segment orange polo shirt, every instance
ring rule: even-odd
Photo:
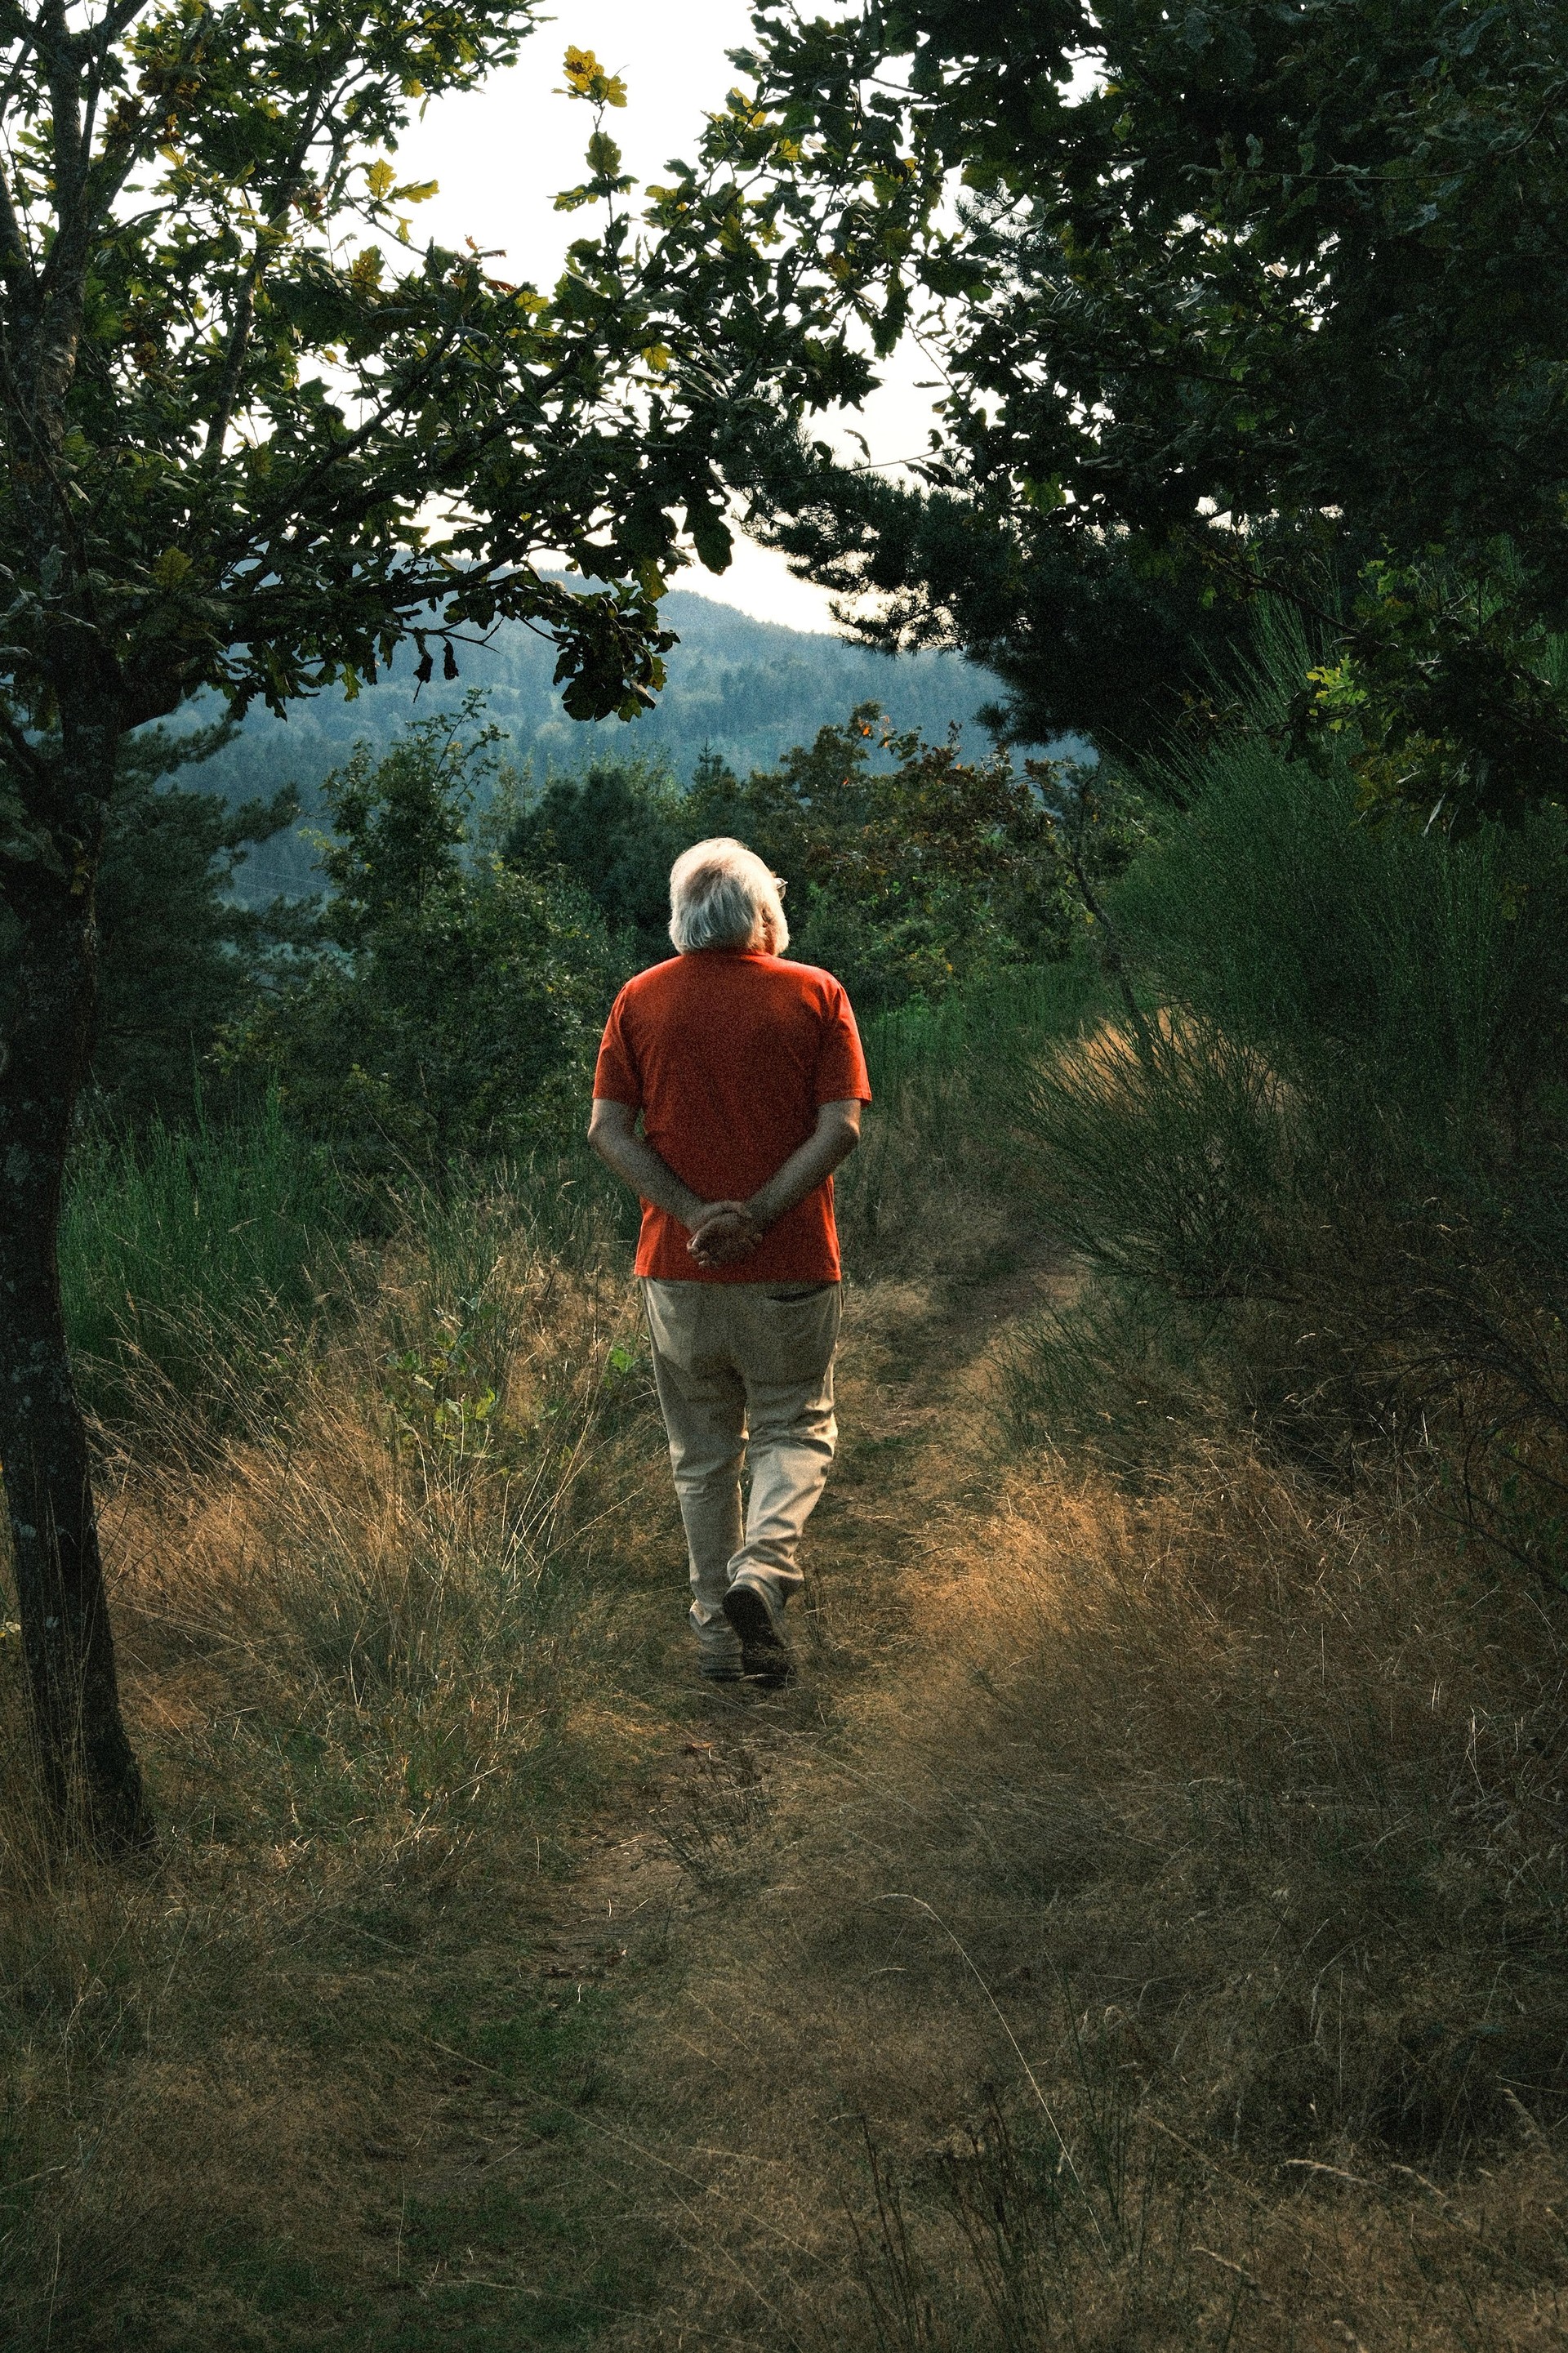
[[[818,1109],[831,1101],[871,1100],[868,1073],[853,1013],[844,987],[826,971],[754,952],[705,950],[677,955],[628,981],[613,1006],[599,1052],[593,1093],[641,1112],[648,1145],[700,1199],[745,1199],[758,1190],[815,1131]],[[752,1255],[726,1268],[701,1269],[688,1252],[689,1233],[674,1217],[645,1201],[636,1270],[639,1275],[682,1282],[837,1282],[841,1272],[831,1176],[776,1222]]]

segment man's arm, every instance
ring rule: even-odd
[[[712,1204],[688,1246],[700,1264],[711,1266],[733,1263],[751,1253],[770,1227],[818,1187],[858,1145],[862,1105],[858,1099],[844,1099],[819,1107],[815,1133],[745,1204]]]
[[[862,1105],[855,1098],[821,1106],[814,1133],[749,1201],[703,1203],[636,1132],[637,1112],[629,1105],[596,1096],[594,1102],[587,1140],[602,1159],[641,1198],[670,1214],[692,1234],[689,1248],[700,1265],[734,1263],[752,1250],[769,1227],[822,1183],[858,1145]]]
[[[623,1181],[644,1199],[668,1213],[689,1230],[700,1224],[707,1206],[679,1178],[636,1131],[637,1113],[632,1106],[608,1099],[595,1097],[587,1138],[590,1145]]]
[[[815,1132],[743,1207],[759,1237],[817,1187],[858,1145],[862,1109],[859,1100],[848,1099],[820,1105]]]

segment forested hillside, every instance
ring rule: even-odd
[[[317,786],[361,739],[383,750],[407,719],[458,710],[468,689],[484,690],[487,714],[506,734],[505,757],[542,785],[552,770],[575,769],[606,754],[647,758],[684,785],[706,748],[740,773],[772,767],[784,752],[866,702],[879,702],[897,723],[940,741],[952,723],[962,724],[971,751],[985,744],[973,713],[995,695],[995,680],[955,654],[921,653],[891,658],[839,638],[764,623],[706,597],[676,591],[664,599],[660,614],[679,638],[667,658],[668,681],[656,705],[627,723],[613,717],[582,724],[565,715],[552,676],[553,644],[518,624],[502,624],[489,645],[461,649],[461,682],[437,681],[416,692],[414,653],[405,649],[350,702],[339,689],[293,706],[285,723],[256,706],[238,736],[191,778],[235,803],[268,796],[289,782],[300,786],[304,828],[320,824]],[[312,850],[298,828],[253,849],[237,872],[237,889],[247,902],[320,886]]]

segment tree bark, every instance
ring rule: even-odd
[[[91,886],[118,729],[110,720],[90,721],[85,731],[64,725],[64,794],[76,817],[81,861],[74,873],[54,874],[41,862],[6,874],[6,897],[23,927],[16,1017],[0,1050],[0,1470],[4,1472],[25,1662],[44,1796],[61,1836],[83,1835],[100,1852],[145,1851],[154,1837],[143,1785],[122,1721],[91,1480],[87,1435],[69,1366],[58,1266],[58,1233],[74,1106],[86,1076],[96,996],[97,944]],[[78,763],[85,790],[72,795],[68,786]]]

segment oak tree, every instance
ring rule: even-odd
[[[97,962],[96,884],[126,737],[211,692],[235,714],[334,687],[352,692],[411,637],[420,678],[458,674],[458,648],[507,618],[551,634],[568,713],[632,716],[658,692],[667,645],[658,602],[687,544],[714,568],[727,562],[726,481],[743,471],[747,436],[824,394],[833,343],[803,335],[821,275],[802,250],[780,275],[735,234],[749,115],[739,100],[718,121],[656,256],[626,214],[628,182],[607,123],[626,93],[588,52],[567,51],[565,89],[594,113],[586,178],[561,202],[598,212],[552,287],[507,281],[486,254],[407,241],[426,185],[400,177],[395,146],[422,104],[513,61],[539,7],[534,0],[2,0],[0,27],[0,885],[19,946],[0,1057],[0,1441],[32,1712],[47,1801],[110,1851],[151,1839],[149,1806],[121,1717],[85,1434],[62,1325],[55,1244],[68,1138],[92,1039]]]

